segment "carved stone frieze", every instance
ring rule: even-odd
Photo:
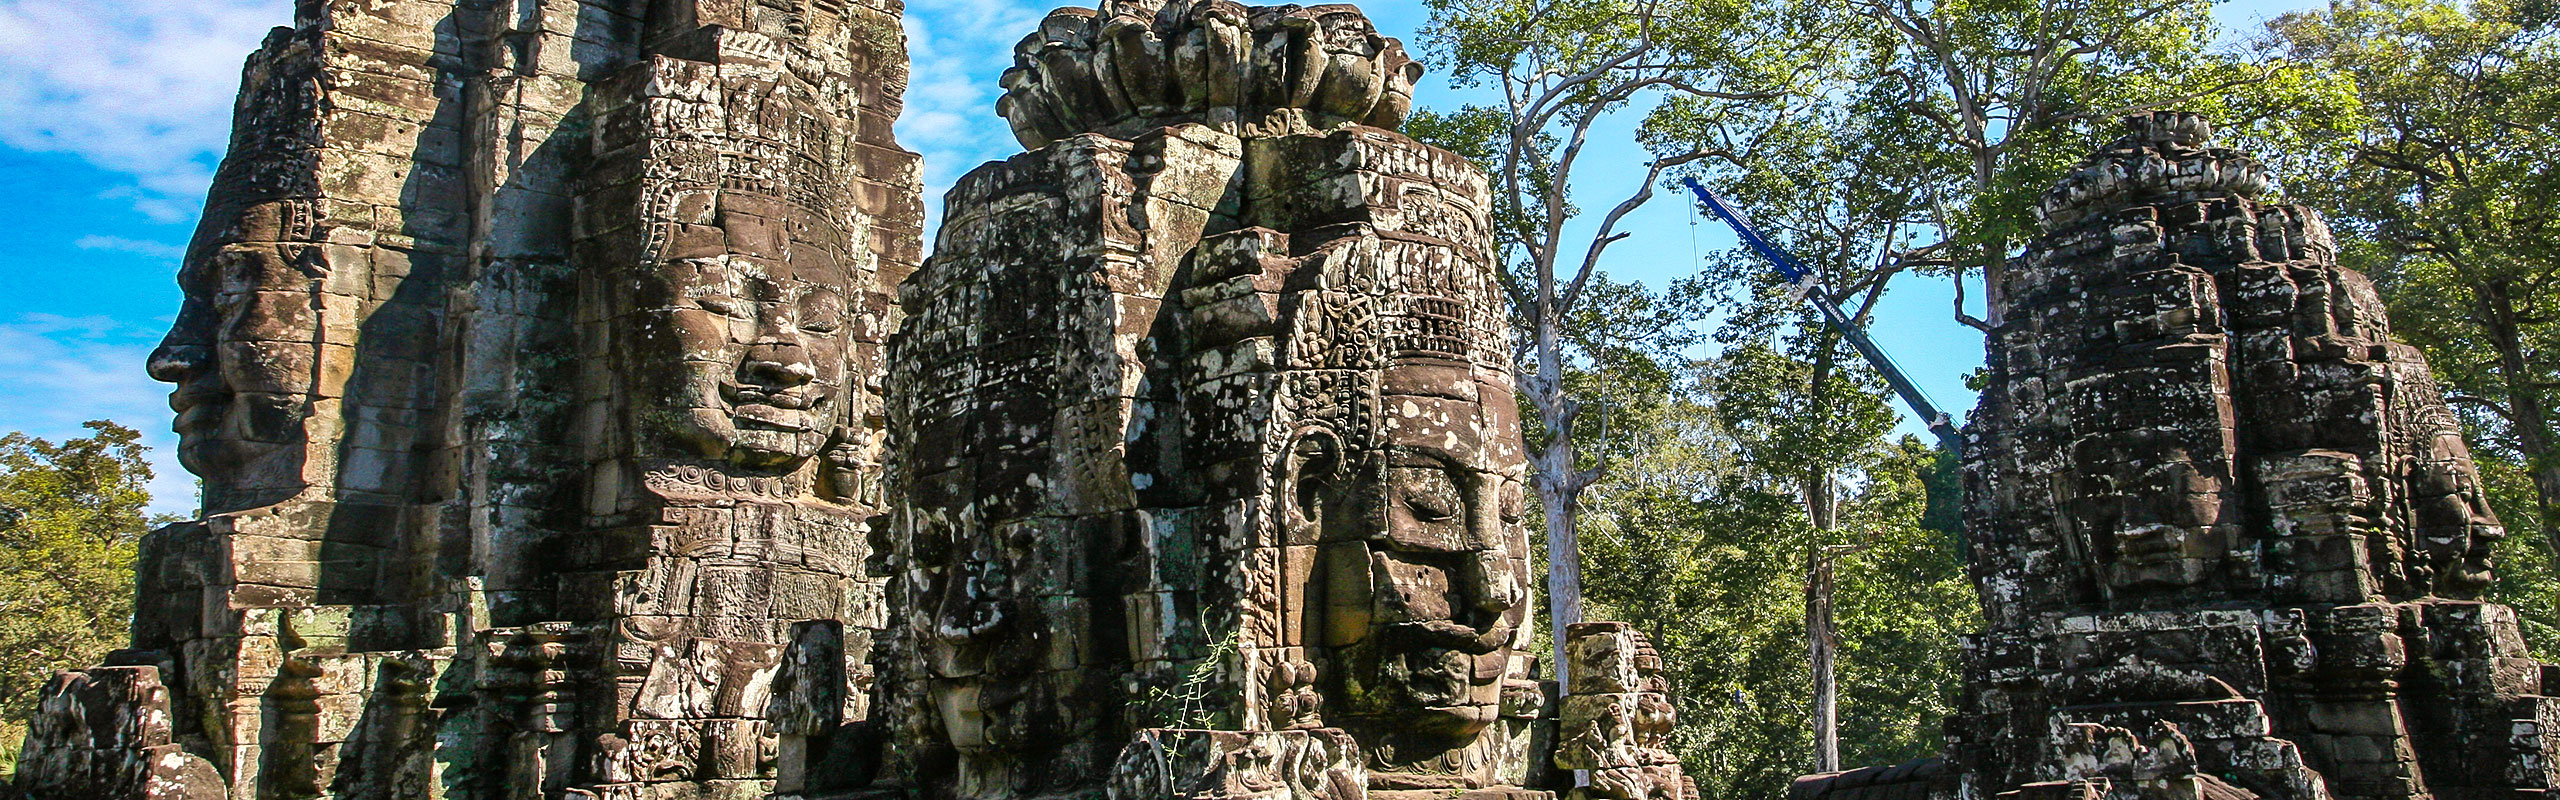
[[[1337,729],[1251,731],[1151,729],[1139,732],[1116,764],[1109,789],[1111,800],[1343,800],[1368,796],[1359,744]]]

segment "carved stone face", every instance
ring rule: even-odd
[[[2121,594],[2173,591],[2203,584],[2227,551],[2227,533],[2217,529],[2223,501],[2217,480],[2197,474],[2182,452],[2164,456],[2165,464],[2154,469],[2154,474],[2135,479],[2136,486],[2118,495],[2116,512],[2101,532],[2104,538],[2095,543],[2100,575],[2110,589]]]
[[[1324,458],[1301,459],[1295,491],[1321,520],[1321,539],[1327,551],[1327,637],[1338,661],[1336,705],[1354,716],[1392,719],[1401,730],[1461,739],[1475,735],[1498,717],[1502,680],[1528,604],[1520,487],[1515,426],[1502,424],[1513,401],[1507,388],[1475,379],[1465,367],[1425,362],[1398,365],[1387,370],[1379,423],[1382,452],[1352,460],[1369,466],[1328,477]],[[1405,386],[1431,390],[1442,396],[1391,393]]]
[[[315,245],[277,242],[279,226],[296,211],[289,202],[261,204],[243,211],[237,229],[224,234],[227,242],[201,251],[181,267],[179,281],[186,296],[176,323],[147,363],[152,378],[175,385],[171,398],[181,463],[196,475],[217,478],[245,466],[296,451],[305,443],[304,421],[316,390],[320,312],[317,305],[321,267]]]
[[[793,232],[824,226],[807,214],[761,198],[723,195],[714,226],[680,226],[664,258],[640,275],[643,296],[666,299],[640,318],[642,361],[679,366],[660,390],[661,402],[645,411],[676,439],[701,455],[760,469],[793,468],[824,449],[840,416],[852,315],[845,290],[852,276],[832,252],[803,242],[828,240],[822,235],[796,236]]]
[[[2488,506],[2470,454],[2458,431],[2444,430],[2429,438],[2429,454],[2416,465],[2411,483],[2415,546],[2434,590],[2454,596],[2467,596],[2485,589],[2493,580],[2491,568],[2493,547],[2507,535],[2502,523]]]

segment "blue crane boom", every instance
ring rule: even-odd
[[[1889,356],[1831,299],[1830,290],[1821,283],[1820,277],[1757,232],[1746,219],[1693,178],[1683,178],[1685,184],[1711,212],[1733,228],[1745,246],[1772,264],[1780,276],[1794,287],[1793,292],[1814,306],[1832,329],[1842,336],[1885,378],[1889,385],[1951,452],[1958,449],[1961,437],[1951,417],[1941,411]]]

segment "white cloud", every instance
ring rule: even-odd
[[[0,108],[0,144],[26,151],[72,154],[103,169],[131,176],[131,184],[107,189],[105,196],[130,200],[137,210],[158,221],[177,221],[193,214],[228,138],[230,113],[242,65],[270,27],[289,22],[290,4],[269,0],[0,0]]]
[[[103,316],[74,317],[36,312],[0,324],[0,416],[14,429],[57,441],[87,435],[79,425],[87,420],[107,419],[141,431],[156,475],[151,485],[153,512],[190,513],[196,504],[194,478],[175,461],[175,436],[170,433],[166,386],[150,379],[143,367],[161,332]]]
[[[159,259],[178,259],[184,254],[185,246],[177,244],[104,235],[90,234],[75,240],[72,245],[78,249],[126,253]]]
[[[100,196],[129,202],[136,211],[159,223],[179,222],[193,216],[226,143],[242,62],[272,26],[289,23],[290,4],[275,0],[0,0],[0,108],[0,147],[74,155],[102,169],[129,176],[131,183],[101,188]],[[928,209],[938,218],[941,190],[978,164],[1018,152],[1005,123],[994,112],[998,76],[1010,64],[1012,44],[1034,30],[1052,4],[1047,0],[910,0],[906,18],[914,77],[901,130],[907,146],[927,156]]]
[[[1049,3],[1011,0],[909,0],[905,21],[912,67],[905,112],[897,128],[903,145],[924,155],[928,226],[938,224],[942,210],[942,194],[961,176],[987,162],[1021,152],[1005,121],[995,113],[995,101],[1002,91],[998,82],[1003,71],[1012,64],[1012,47],[1035,30],[1050,8]]]

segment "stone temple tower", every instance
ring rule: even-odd
[[[203,515],[145,538],[133,646],[48,685],[14,786],[40,800],[387,798],[739,798],[799,790],[868,724],[869,641],[887,622],[865,534],[881,503],[881,366],[895,285],[921,261],[917,161],[891,138],[907,76],[897,0],[304,0],[248,62],[232,142],[179,277],[186,303],[150,370],[172,384],[183,463],[205,480]]]
[[[891,347],[891,603],[901,616],[881,674],[911,780],[932,791],[989,799],[1112,791],[1120,797],[1244,797],[1261,780],[1303,796],[1504,796],[1531,784],[1535,725],[1546,703],[1526,646],[1532,633],[1519,432],[1482,175],[1458,157],[1399,134],[1420,68],[1351,6],[1249,7],[1216,0],[1154,0],[1057,11],[1019,45],[1000,108],[1029,152],[976,169],[954,187],[935,254],[901,291],[908,322]]]
[[[2457,425],[2417,350],[2391,340],[2388,317],[2367,277],[2337,265],[2334,244],[2316,211],[2265,200],[2269,170],[2245,154],[2213,145],[2210,125],[2198,115],[2164,112],[2129,119],[2125,136],[2081,162],[2035,209],[2043,231],[2004,288],[2005,320],[1989,344],[1990,378],[1965,448],[1968,539],[1989,630],[1969,640],[1960,715],[1949,723],[1948,763],[1802,779],[1795,797],[2241,798],[2469,798],[2538,796],[2553,787],[2560,707],[2543,694],[2547,667],[2527,657],[2514,611],[2479,599],[2491,580],[2490,546],[2503,537]]]

